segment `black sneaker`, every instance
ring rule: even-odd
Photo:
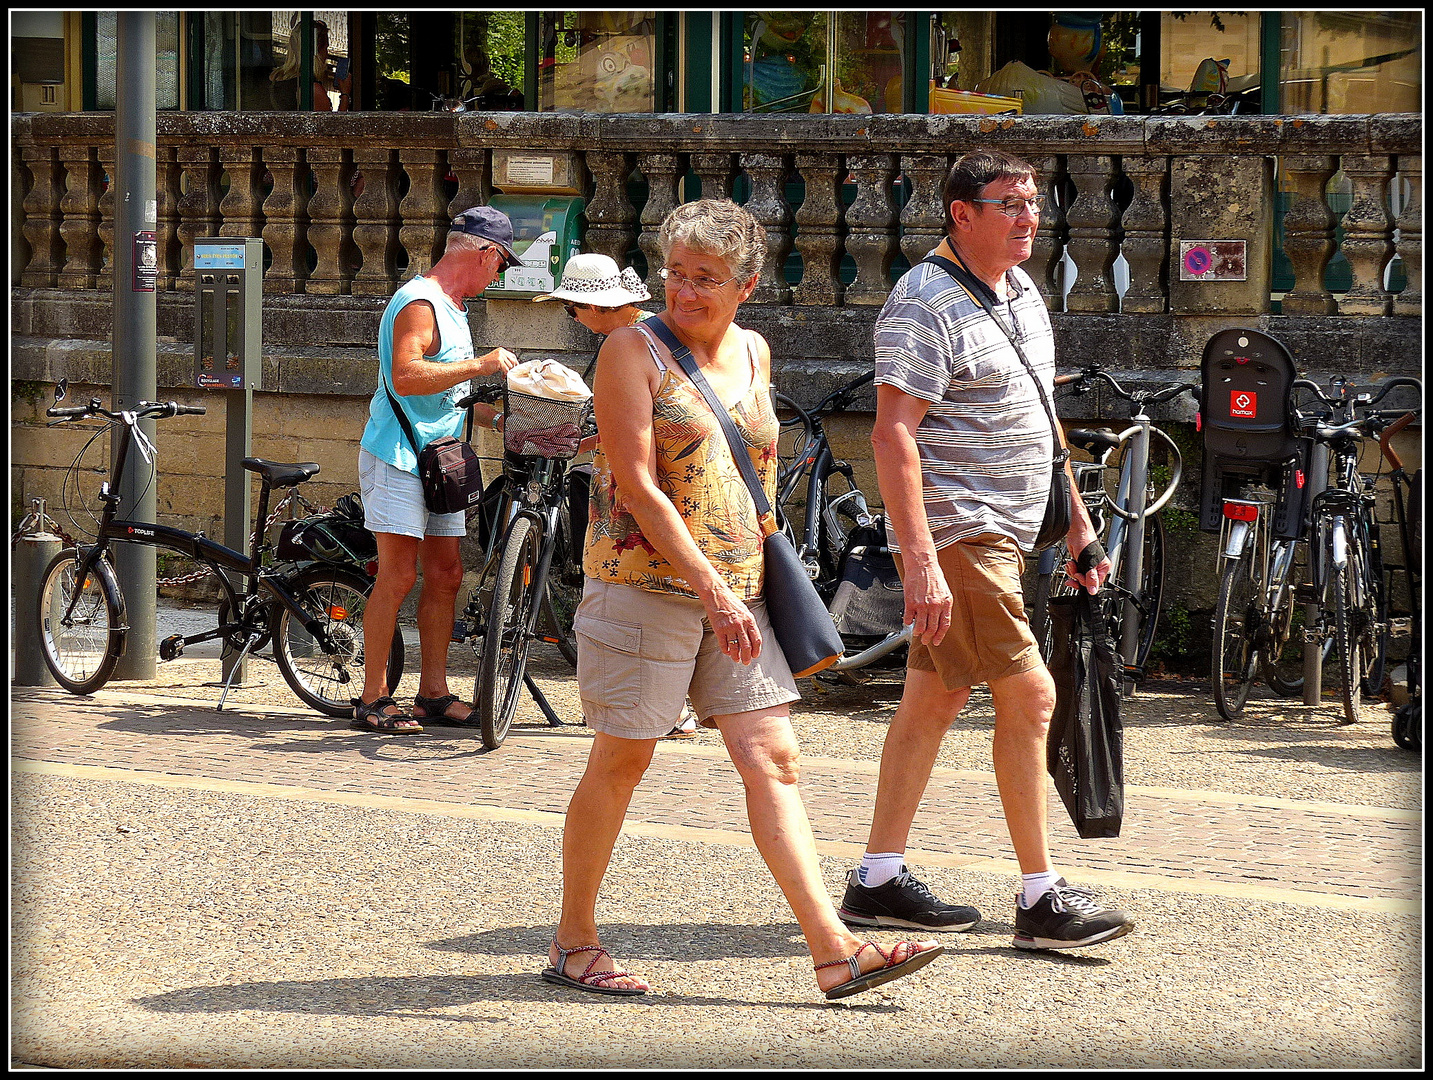
[[[848,884],[838,915],[847,925],[911,928],[939,931],[966,931],[975,926],[981,917],[979,911],[972,907],[946,904],[933,895],[925,884],[915,878],[903,865],[900,873],[890,881],[879,886],[867,887],[859,883],[859,870],[852,870],[848,876]]]
[[[1131,931],[1135,924],[1125,912],[1115,909],[1105,909],[1095,902],[1089,891],[1068,886],[1065,879],[1061,878],[1029,908],[1021,906],[1017,895],[1016,933],[1013,940],[1014,947],[1026,949],[1066,949],[1087,946],[1118,938]]]

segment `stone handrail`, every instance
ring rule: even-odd
[[[694,176],[703,195],[739,193],[768,232],[769,251],[754,300],[779,306],[880,305],[890,289],[893,264],[920,259],[943,234],[940,188],[950,160],[973,147],[1004,149],[1036,164],[1047,201],[1028,268],[1052,310],[1074,315],[1111,313],[1256,314],[1269,312],[1276,161],[1291,201],[1281,224],[1295,285],[1281,300],[1285,315],[1421,315],[1421,116],[1077,117],[634,115],[383,113],[324,114],[187,112],[160,114],[156,133],[158,288],[187,289],[196,236],[260,236],[267,248],[266,294],[388,296],[407,271],[434,260],[450,213],[491,197],[495,152],[565,152],[576,162],[576,185],[587,196],[587,248],[623,259],[635,249],[646,255],[649,283],[659,295],[657,229],[666,211],[690,195]],[[113,113],[12,115],[13,179],[23,193],[22,246],[11,284],[36,288],[111,289]],[[1181,282],[1178,265],[1180,239],[1245,239],[1248,269],[1245,282]],[[1341,295],[1325,288],[1325,271],[1335,252],[1336,225],[1353,284]],[[1327,183],[1340,169],[1352,184],[1352,205],[1339,219],[1329,207]],[[1385,288],[1386,269],[1397,254],[1407,283],[1396,295]],[[1394,219],[1389,189],[1397,177],[1413,190]],[[791,286],[784,270],[792,253],[801,259],[801,277]],[[1119,292],[1113,267],[1123,255],[1130,287]],[[636,205],[629,180],[646,181],[646,199]],[[1079,270],[1072,287],[1060,275],[1067,261]]]

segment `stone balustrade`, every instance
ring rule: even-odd
[[[449,214],[490,197],[494,190],[492,154],[501,150],[572,155],[587,201],[587,247],[625,260],[640,254],[656,294],[657,228],[670,207],[697,194],[732,196],[750,206],[771,241],[755,301],[792,307],[878,307],[899,272],[935,245],[944,230],[940,189],[950,160],[973,147],[999,148],[1035,163],[1047,201],[1028,268],[1052,310],[1075,316],[1119,313],[1257,315],[1270,312],[1278,230],[1294,282],[1281,299],[1283,315],[1421,315],[1421,116],[1079,117],[624,115],[383,113],[160,113],[157,154],[159,289],[188,290],[196,236],[261,236],[266,248],[266,294],[384,297],[413,269],[432,264]],[[14,173],[24,192],[12,286],[90,290],[109,288],[114,216],[107,180],[113,168],[113,113],[13,115]],[[1180,281],[1180,240],[1245,240],[1248,266],[1244,281]],[[1352,282],[1341,295],[1326,288],[1326,269],[1341,252]],[[1338,217],[1326,194],[1340,172],[1349,181],[1349,207]],[[1406,284],[1392,294],[1386,271],[1397,258]],[[1279,231],[1273,218],[1278,190],[1288,199]]]

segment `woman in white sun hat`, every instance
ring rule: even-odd
[[[604,337],[613,330],[633,325],[651,315],[635,305],[650,298],[650,293],[632,268],[619,269],[618,264],[609,256],[598,253],[583,253],[572,257],[566,264],[559,286],[550,293],[536,297],[534,302],[557,300],[562,303],[568,314],[588,329]]]

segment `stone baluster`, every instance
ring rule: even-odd
[[[181,145],[177,151],[177,159],[182,169],[183,194],[179,202],[180,223],[177,232],[183,246],[180,274],[186,278],[193,267],[194,242],[196,238],[212,237],[218,235],[219,220],[218,213],[219,200],[218,189],[219,167],[215,150],[211,146]]]
[[[647,285],[654,297],[664,296],[664,285],[657,271],[664,265],[659,241],[660,227],[667,214],[680,203],[679,190],[683,170],[679,156],[674,153],[640,153],[637,158],[637,163],[648,182],[649,194],[640,216],[641,232],[639,238],[639,247],[646,257],[648,268]]]
[[[457,178],[459,186],[447,209],[448,220],[477,205],[486,205],[491,196],[491,161],[488,149],[466,147],[449,150],[449,161],[452,171]]]
[[[1165,261],[1168,250],[1168,216],[1165,198],[1168,159],[1161,155],[1153,156],[1131,155],[1122,157],[1122,166],[1133,186],[1133,199],[1120,219],[1124,234],[1120,249],[1129,267],[1129,287],[1122,300],[1122,311],[1129,313],[1163,313],[1167,307],[1167,283],[1165,275]]]
[[[900,215],[901,230],[900,249],[912,267],[923,259],[939,244],[946,234],[945,209],[942,204],[942,192],[949,165],[945,155],[927,154],[904,154],[901,160],[901,169],[911,183],[911,195]]]
[[[263,222],[261,193],[265,168],[259,148],[247,145],[225,144],[219,148],[220,164],[229,177],[229,188],[218,206],[223,219],[219,235],[229,237],[262,237]]]
[[[621,266],[625,266],[628,254],[637,243],[637,212],[627,196],[626,186],[634,164],[626,153],[611,151],[589,151],[585,156],[586,165],[592,176],[593,196],[586,209],[587,229],[585,245],[589,250],[609,256]]]
[[[1292,266],[1294,281],[1293,288],[1281,299],[1281,313],[1285,315],[1325,315],[1334,313],[1337,305],[1334,296],[1325,286],[1325,272],[1333,254],[1336,219],[1328,205],[1326,195],[1327,183],[1337,170],[1337,159],[1330,155],[1300,155],[1283,156],[1281,163],[1291,183],[1290,202],[1284,221],[1284,250]]]
[[[1032,255],[1026,264],[1027,271],[1043,297],[1049,311],[1063,311],[1064,298],[1060,275],[1065,242],[1066,223],[1064,211],[1061,206],[1062,190],[1066,179],[1059,155],[1027,156],[1027,161],[1037,169],[1039,193],[1045,198],[1039,223],[1032,245]]]
[[[179,271],[181,259],[181,247],[178,234],[182,171],[177,161],[175,144],[160,144],[156,150],[156,255],[158,271],[155,288],[162,291],[175,289],[179,284]]]
[[[309,196],[309,172],[304,151],[296,146],[279,145],[263,147],[263,155],[272,176],[273,186],[263,204],[264,221],[262,238],[272,258],[264,280],[264,292],[270,294],[295,294],[304,292],[308,272],[307,211]]]
[[[1343,170],[1353,183],[1352,204],[1341,220],[1344,233],[1342,249],[1351,269],[1352,281],[1350,289],[1338,302],[1338,313],[1350,315],[1381,315],[1389,313],[1391,297],[1383,287],[1384,268],[1394,252],[1391,237],[1392,222],[1387,209],[1388,183],[1393,173],[1391,156],[1386,155],[1345,155],[1342,160]]]
[[[789,164],[785,155],[766,153],[742,153],[741,165],[751,179],[752,189],[745,207],[764,228],[767,242],[760,279],[752,297],[755,302],[786,304],[790,302],[791,290],[786,281],[784,270],[787,258],[792,249],[791,223],[792,213],[785,197],[785,185]]]
[[[1069,233],[1067,248],[1077,268],[1078,278],[1066,298],[1066,310],[1072,312],[1112,312],[1118,309],[1118,297],[1113,280],[1113,264],[1118,256],[1117,235],[1118,208],[1111,196],[1115,175],[1114,159],[1108,155],[1069,155],[1067,162],[1068,173],[1078,191],[1066,214]]]
[[[701,180],[701,198],[731,199],[736,169],[732,153],[724,151],[703,151],[691,153],[691,168]]]
[[[895,155],[877,154],[848,158],[847,163],[856,180],[856,199],[846,213],[847,234],[846,247],[856,263],[856,277],[845,293],[845,304],[883,305],[890,291],[889,271],[898,248],[896,224],[897,219],[892,197],[892,186],[896,171]]]
[[[353,240],[363,262],[352,282],[351,291],[353,295],[391,296],[397,280],[397,255],[399,247],[399,172],[397,151],[388,148],[363,146],[353,150],[355,166],[361,170],[363,178],[362,192],[354,200],[353,207],[356,223],[353,229]]]
[[[418,149],[401,149],[399,159],[409,178],[409,189],[398,207],[401,223],[397,239],[408,257],[406,277],[426,273],[442,255],[449,229],[448,201],[443,181],[448,167],[446,154],[440,150]]]
[[[308,239],[316,254],[317,262],[308,279],[307,292],[311,294],[340,295],[349,293],[352,276],[352,193],[350,182],[353,169],[351,151],[337,147],[311,147],[306,154],[314,176],[315,190],[309,201]]]
[[[29,259],[20,273],[19,284],[29,287],[50,287],[55,285],[59,268],[62,264],[64,243],[60,232],[61,212],[59,207],[63,185],[63,171],[60,166],[57,146],[39,145],[27,140],[20,143],[20,160],[31,181],[22,203],[24,218],[21,231],[29,250]]]
[[[1399,234],[1395,249],[1401,258],[1406,278],[1406,287],[1393,298],[1392,309],[1395,315],[1421,317],[1421,155],[1399,155],[1398,160],[1398,174],[1411,185],[1411,193],[1396,222]]]
[[[843,159],[838,154],[796,154],[795,163],[804,181],[805,197],[795,216],[796,229],[795,246],[803,261],[803,275],[793,294],[795,304],[830,306],[840,304],[843,292],[839,272],[844,231],[844,209],[840,189],[845,172]]]
[[[109,180],[102,185],[104,189],[98,200],[99,221],[97,227],[97,235],[101,244],[100,265],[95,286],[102,291],[113,291],[114,249],[114,202],[116,167],[114,146],[112,142],[98,147],[98,158],[100,173]]]
[[[60,147],[60,162],[65,174],[65,193],[60,202],[61,219],[60,233],[65,245],[65,261],[59,273],[57,283],[61,287],[82,289],[95,288],[100,264],[101,248],[97,231],[99,220],[100,173],[95,147],[81,144],[65,144]]]

